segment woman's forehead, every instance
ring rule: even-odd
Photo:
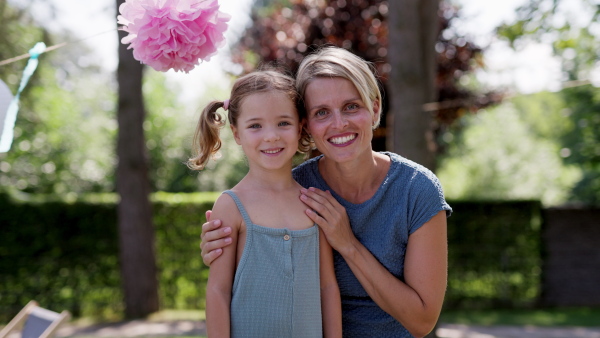
[[[304,96],[309,105],[317,104],[320,101],[326,100],[329,101],[333,100],[338,101],[338,100],[343,101],[353,98],[360,98],[359,92],[351,81],[338,77],[331,78],[321,77],[312,79],[306,88]]]

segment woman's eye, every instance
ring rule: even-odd
[[[319,110],[317,111],[316,111],[314,115],[317,117],[322,117],[326,115],[327,115],[327,111],[325,110]]]
[[[352,104],[347,105],[346,110],[357,110],[359,107],[359,105],[355,103],[350,103]]]

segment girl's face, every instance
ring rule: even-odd
[[[317,78],[310,81],[305,92],[305,101],[308,118],[308,131],[312,136],[318,149],[327,158],[339,163],[357,159],[366,152],[371,153],[371,142],[373,135],[372,127],[376,120],[376,116],[368,110],[360,95],[352,82],[343,78]],[[379,102],[374,102],[373,111],[379,111]]]
[[[236,126],[231,126],[236,143],[241,145],[251,167],[257,165],[267,169],[278,169],[284,167],[291,166],[291,160],[297,150],[300,137],[301,125],[295,105],[285,93],[276,91],[252,94],[242,100]]]

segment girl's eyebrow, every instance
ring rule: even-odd
[[[253,117],[243,121],[247,123],[252,122],[259,122],[263,120],[263,118],[258,117]],[[278,118],[289,118],[293,119],[295,116],[296,115],[288,114],[281,114],[275,117]]]

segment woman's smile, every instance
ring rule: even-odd
[[[357,135],[356,133],[350,133],[352,134],[348,134],[339,136],[335,136],[328,139],[329,142],[334,144],[337,145],[345,145],[356,139]]]

